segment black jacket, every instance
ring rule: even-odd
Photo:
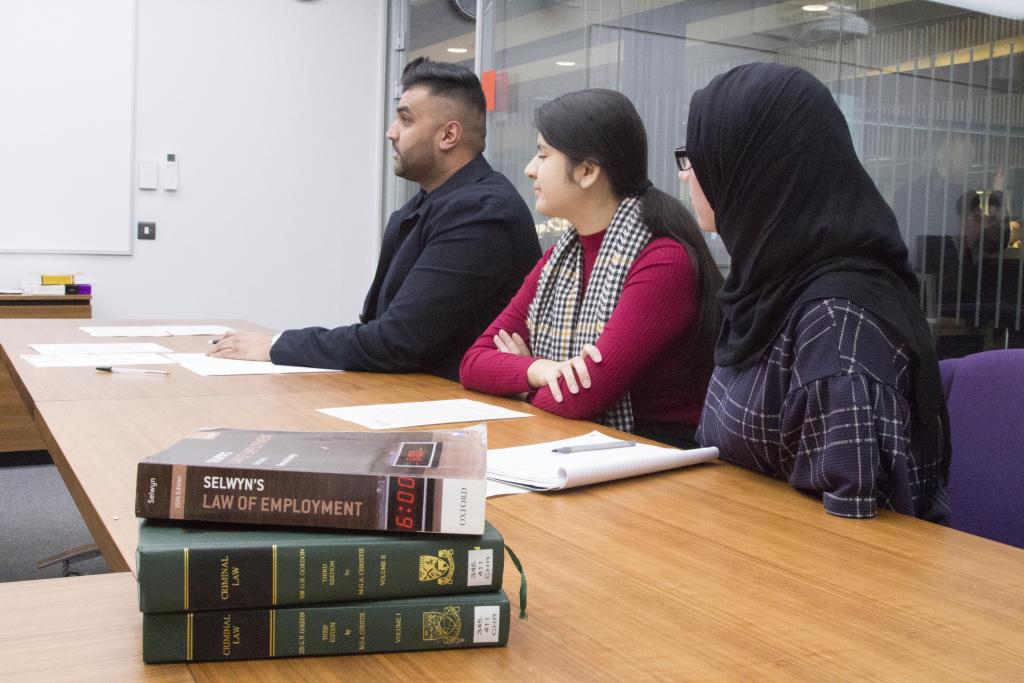
[[[531,213],[509,180],[493,169],[480,155],[429,194],[422,191],[391,216],[383,237],[376,275],[365,300],[359,323],[331,329],[316,327],[284,331],[270,351],[273,362],[279,364],[381,372],[427,372],[457,381],[459,364],[465,351],[507,304],[541,254]]]

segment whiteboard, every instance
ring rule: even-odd
[[[133,126],[136,0],[0,0],[0,252],[127,253],[131,252]]]

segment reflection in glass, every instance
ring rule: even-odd
[[[601,1],[497,0],[485,3],[481,18],[481,72],[492,74],[494,110],[489,115],[488,159],[515,182],[529,205],[533,197],[522,171],[533,152],[533,112],[542,103],[562,93],[586,87],[611,87],[633,99],[648,129],[652,180],[659,188],[685,198],[672,151],[684,140],[690,95],[717,74],[749,61],[770,61],[802,66],[827,84],[847,117],[860,158],[895,212],[921,283],[921,302],[934,322],[940,354],[952,355],[1005,344],[1024,346],[1021,321],[1024,262],[1019,257],[1019,219],[1024,213],[1024,21],[988,15],[940,3],[912,1],[831,2],[811,12],[798,2],[723,3],[706,0]],[[729,259],[720,241],[709,235],[711,251],[724,268]],[[537,222],[546,232],[555,229],[538,216]]]

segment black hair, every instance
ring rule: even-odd
[[[647,176],[648,146],[644,124],[631,101],[620,92],[604,89],[587,89],[563,95],[541,106],[535,114],[536,127],[546,143],[566,156],[574,166],[586,160],[596,164],[607,174],[614,194],[621,199],[631,196],[640,197],[642,220],[654,236],[668,236],[683,245],[697,271],[700,301],[700,315],[692,351],[693,367],[712,366],[712,352],[721,324],[721,312],[717,297],[723,279],[695,219],[677,199],[653,187]]]
[[[445,62],[436,62],[426,57],[419,57],[408,63],[404,69],[401,80],[403,92],[417,86],[425,87],[433,96],[445,98],[457,105],[461,114],[460,118],[464,131],[477,138],[479,151],[483,151],[486,134],[486,101],[479,78],[469,69],[462,65]]]
[[[976,191],[968,191],[961,196],[957,198],[955,206],[957,213],[962,217],[966,217],[968,213],[981,209],[981,199]]]

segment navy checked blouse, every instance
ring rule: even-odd
[[[697,437],[703,445],[719,447],[721,459],[786,480],[794,487],[822,498],[826,512],[845,517],[873,517],[879,506],[914,516],[940,521],[948,512],[948,502],[942,490],[937,459],[915,447],[911,432],[912,389],[906,347],[891,340],[872,313],[843,298],[813,301],[796,310],[759,364],[742,369],[716,367],[712,376]]]

